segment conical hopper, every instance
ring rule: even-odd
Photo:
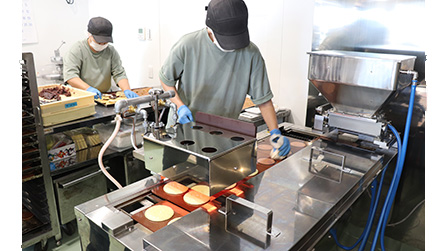
[[[307,53],[310,55],[308,78],[312,83],[333,107],[338,112],[356,115],[369,118],[374,116],[375,114],[396,90],[400,70],[413,70],[416,57],[414,56],[372,53],[345,51],[315,51]]]

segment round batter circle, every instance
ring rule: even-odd
[[[236,185],[236,183],[233,183],[233,184],[225,188],[227,190],[229,190],[235,187]]]
[[[177,217],[173,219],[168,222],[167,225],[169,225],[174,222],[180,219],[182,217]]]
[[[273,147],[269,144],[259,144],[258,146],[258,150],[262,150],[269,151],[273,149]]]
[[[209,201],[209,197],[206,196],[201,193],[194,190],[195,191],[190,191],[183,196],[183,200],[188,204],[195,206],[201,205]]]
[[[203,194],[207,196],[210,196],[210,191],[209,186],[203,185],[196,185],[190,188],[192,189]]]
[[[184,193],[188,190],[188,187],[185,186],[179,183],[172,181],[164,185],[163,190],[165,192],[172,195],[178,195]]]
[[[164,205],[154,205],[156,206],[152,206],[146,210],[144,214],[147,219],[151,221],[157,222],[164,221],[169,219],[174,215],[174,211],[171,207]]]
[[[258,170],[257,169],[252,173],[248,175],[250,176],[254,176],[258,174]]]
[[[276,162],[273,159],[269,158],[260,158],[257,162],[264,165],[272,165]]]
[[[306,146],[307,144],[303,142],[296,141],[294,142],[289,143],[291,144],[291,146],[297,147],[301,147],[301,148]]]

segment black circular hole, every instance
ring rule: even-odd
[[[208,153],[213,153],[217,151],[217,149],[213,147],[206,147],[201,149],[203,150],[201,151]]]
[[[224,133],[220,131],[211,131],[210,134],[213,135],[221,135]]]
[[[191,128],[196,130],[200,130],[204,128],[201,126],[192,126]]]
[[[243,137],[235,136],[236,137],[232,137],[231,140],[236,141],[242,141],[245,139]]]
[[[187,146],[195,144],[195,142],[191,140],[184,140],[179,143],[182,145],[183,145]]]

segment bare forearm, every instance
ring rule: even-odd
[[[88,83],[84,82],[81,78],[77,77],[73,78],[72,78],[68,80],[67,79],[67,83],[71,85],[73,87],[84,90],[88,89],[91,86]]]
[[[268,127],[269,131],[278,128],[276,113],[274,109],[272,101],[270,100],[258,106],[260,110],[264,120],[266,123]]]
[[[120,87],[122,91],[126,90],[130,90],[130,85],[128,79],[122,79],[117,83],[119,87]]]
[[[177,108],[178,108],[183,105],[184,105],[183,101],[181,100],[175,87],[172,87],[165,84],[160,80],[162,87],[165,91],[174,91],[176,96],[170,99],[175,105],[176,103]]]

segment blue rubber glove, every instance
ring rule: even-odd
[[[177,111],[178,117],[179,115],[178,123],[183,124],[184,124],[195,121],[193,119],[192,113],[186,105],[182,105]]]
[[[93,87],[89,87],[88,89],[87,87],[87,91],[94,93],[95,93],[95,94],[94,98],[97,99],[103,98],[102,97],[102,96],[101,92],[97,89]]]
[[[271,136],[270,138],[270,142],[273,147],[270,157],[274,159],[282,159],[286,157],[289,153],[291,148],[289,139],[283,136],[280,131],[279,129],[272,129],[274,130],[270,131]]]
[[[125,93],[126,98],[135,98],[140,96],[138,95],[134,92],[130,90],[124,90],[124,95]]]

